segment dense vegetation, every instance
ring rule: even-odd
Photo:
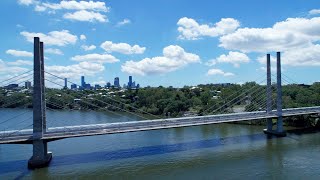
[[[67,89],[46,89],[46,95],[47,107],[53,109],[81,109],[98,110],[121,111],[129,111],[142,114],[152,114],[158,116],[164,116],[177,117],[185,115],[200,115],[220,113],[233,112],[235,107],[239,107],[246,111],[265,110],[266,87],[252,82],[241,85],[233,84],[225,86],[221,85],[199,85],[196,87],[190,87],[186,86],[182,88],[164,87],[148,87],[137,89],[129,90],[107,89],[97,90],[75,91]],[[283,108],[314,106],[320,106],[320,83],[315,83],[310,86],[292,84],[283,86]],[[32,97],[29,91],[22,92],[20,91],[10,92],[2,89],[0,92],[0,107],[12,108],[17,107],[32,107]],[[272,94],[273,98],[273,104],[275,104],[276,94],[275,86],[273,86]]]

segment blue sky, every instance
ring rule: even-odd
[[[282,51],[283,73],[300,83],[311,83],[320,80],[320,44],[320,2],[316,0],[305,1],[301,0],[264,1],[244,0],[226,0],[222,1],[206,0],[195,1],[179,0],[168,0],[154,1],[146,0],[70,1],[2,0],[0,8],[1,31],[0,58],[0,75],[2,80],[32,68],[32,36],[39,36],[45,42],[46,71],[68,78],[72,81],[79,83],[81,75],[85,75],[87,83],[103,85],[107,82],[113,82],[114,77],[119,76],[121,85],[128,82],[128,76],[132,75],[134,80],[144,86],[171,86],[180,87],[186,85],[194,85],[202,83],[219,83],[224,82],[241,83],[254,80],[265,73],[265,54],[270,53],[274,56],[276,51]]]

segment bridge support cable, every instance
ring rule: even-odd
[[[251,91],[247,91],[238,96],[230,101],[226,103],[225,103],[216,109],[213,110],[212,113],[219,112],[222,110],[223,110],[223,108],[227,107],[231,107],[237,104],[242,102],[246,99],[248,98],[248,94],[252,96],[255,95],[260,95],[262,90],[265,89],[262,86],[258,85],[259,86],[254,86],[248,90],[250,90]],[[235,101],[236,100],[238,101]],[[236,102],[233,102],[234,101]]]
[[[262,87],[258,87],[257,89],[253,91],[248,94],[247,94],[241,98],[239,97],[237,101],[233,102],[229,102],[217,109],[212,112],[224,112],[229,113],[224,110],[226,110],[233,107],[238,104],[243,102],[250,98],[251,100],[251,102],[244,107],[246,107],[250,105],[254,105],[255,102],[258,106],[261,100],[258,99],[258,96],[259,98],[261,94],[261,90],[262,92],[264,88]],[[245,109],[245,111],[250,111],[250,108],[248,109]],[[254,108],[254,107],[250,107],[252,108]],[[259,100],[254,100],[257,99]],[[233,104],[230,104],[231,103]],[[226,109],[223,109],[224,108]]]
[[[147,114],[153,117],[158,119],[162,119],[162,117],[155,115],[139,109],[139,108],[133,106],[129,104],[127,104],[118,100],[113,99],[113,98],[108,97],[104,97],[118,103],[125,105],[140,112],[144,114]],[[60,77],[49,72],[44,72],[52,76],[62,80],[65,80],[65,78]],[[82,87],[78,84],[68,80],[67,82],[68,82],[72,84],[74,84],[80,87]],[[105,100],[104,102],[106,103]],[[101,99],[100,101],[102,101]]]
[[[6,101],[4,105],[3,103],[0,108],[6,108],[11,106],[15,104],[17,104],[23,101],[24,100],[26,99],[19,97],[11,96],[7,98],[6,97]],[[19,82],[21,83],[17,83],[20,84],[25,82]],[[31,80],[30,78],[29,80]]]
[[[33,153],[32,157],[28,160],[28,168],[38,168],[46,166],[49,164],[52,158],[52,153],[48,151],[47,142],[44,140],[42,138],[46,130],[45,115],[45,110],[44,112],[45,105],[44,90],[45,86],[44,81],[44,62],[43,43],[41,43],[39,37],[34,37],[34,77],[33,100],[33,140],[32,138],[33,146]]]
[[[22,111],[24,112],[17,114],[19,115],[14,115],[14,116],[7,119],[1,122],[0,121],[0,125],[5,123],[16,118],[28,113],[30,111]]]
[[[11,84],[11,83],[21,79],[21,76],[25,75],[26,74],[32,75],[31,74],[33,73],[29,74],[31,72],[33,72],[33,70],[29,70],[20,74],[7,79],[0,82],[0,84],[4,84],[2,83],[7,82],[6,84]],[[8,83],[7,81],[11,81],[9,80],[14,80]],[[19,78],[20,79],[15,79],[15,78]]]
[[[16,84],[20,85],[21,84],[26,82],[24,81],[30,81],[29,77],[30,79],[30,76],[32,81],[33,76],[32,78],[33,74],[31,73],[25,76],[23,76],[19,78],[14,80],[7,83],[2,86],[3,87],[7,86],[11,84]]]
[[[224,99],[231,99],[231,100],[221,105],[216,109],[212,109],[216,106],[210,106],[212,107],[208,108],[202,112],[205,114],[208,112],[213,112],[211,111],[215,112],[221,108],[225,106],[231,102],[234,102],[232,101],[236,100],[241,97],[247,94],[251,91],[257,87],[258,86],[253,86],[251,87],[247,90],[239,94],[238,92],[234,93],[226,98]],[[258,83],[259,84],[260,84],[264,82],[266,80],[263,80]],[[237,97],[234,97],[235,96]]]
[[[62,121],[58,123],[64,123],[62,124],[54,123],[49,119],[47,119],[47,123],[51,126],[48,127],[57,127],[70,126],[70,124],[67,124],[66,121]],[[46,103],[52,106],[59,108],[60,109],[69,110],[71,109],[68,109],[62,106],[52,102],[48,101]],[[56,109],[50,108],[51,107],[45,107],[48,109],[55,112],[60,112]],[[75,124],[82,125],[83,125],[83,119],[79,120],[79,123],[77,123]],[[84,124],[89,124],[93,122],[91,122],[88,121]],[[61,119],[63,119],[62,115],[60,115]],[[85,121],[88,119],[84,119]],[[72,108],[71,110],[73,110]],[[87,110],[89,110],[88,108]],[[117,113],[116,115],[118,115]],[[80,122],[81,120],[81,124]],[[73,120],[74,122],[74,119]]]
[[[93,98],[91,99],[94,100],[95,100],[106,105],[108,105],[120,110],[128,113],[134,115],[143,119],[149,119],[145,117],[136,113],[131,112],[127,110],[116,106],[106,102]],[[81,102],[83,102],[87,104],[98,108],[102,108],[103,109],[111,112],[110,110],[103,108],[105,107],[99,106],[97,105],[87,101],[85,101],[82,99],[81,98]],[[48,81],[54,84],[61,86],[64,86],[62,85],[61,85],[50,80],[46,79]],[[64,94],[66,95],[73,98],[77,98],[73,96],[68,94]],[[79,94],[82,96],[84,96],[84,94]],[[125,115],[120,115],[123,116]]]
[[[260,90],[250,94],[250,96],[251,102],[245,105],[244,107],[246,108],[245,111],[246,112],[256,111],[261,110],[265,110],[266,106],[265,105],[265,101],[264,97],[261,96],[261,91],[265,90],[264,89],[262,86]],[[246,97],[244,97],[240,99],[236,102],[232,104],[231,104],[229,108],[234,106],[235,105],[244,101],[249,98],[245,96]],[[251,105],[253,106],[250,106]]]
[[[6,141],[13,138],[15,138],[11,136],[21,133],[19,132],[22,132],[33,126],[33,124],[30,124],[28,125],[18,129],[12,130],[5,130],[0,133],[0,142],[2,141]],[[32,119],[32,116],[29,116],[31,117],[25,119],[18,123],[16,124],[20,124],[27,121]],[[32,136],[32,131],[29,131],[29,132],[21,134],[22,135]]]
[[[92,104],[92,103],[85,100],[82,100],[82,102],[89,105],[94,107],[101,108],[104,110],[106,110],[110,112],[119,116],[128,117],[123,115],[122,114],[111,111],[104,108],[105,107],[98,106],[94,104]],[[65,128],[64,131],[64,132],[68,133],[70,130],[71,129]],[[72,98],[76,98],[73,96],[68,94],[64,94],[67,96],[71,97]],[[60,85],[56,83],[47,79],[46,80],[48,81],[55,84]],[[71,124],[67,125],[66,126],[71,126],[69,125]],[[97,127],[99,128],[99,124]],[[137,116],[136,114],[133,115]],[[130,112],[129,112],[127,113],[132,113]],[[143,117],[142,117],[140,118],[145,118]],[[62,126],[64,127],[66,127],[64,126]],[[85,128],[84,130],[86,130]],[[80,127],[81,129],[81,126]]]

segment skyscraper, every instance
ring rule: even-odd
[[[119,77],[115,77],[114,82],[114,86],[116,87],[120,87],[120,84]]]
[[[31,87],[31,82],[30,81],[26,81],[25,83],[25,87],[26,89],[30,89]]]
[[[81,85],[84,89],[86,83],[85,82],[85,77],[83,76],[81,76]]]
[[[68,88],[67,83],[67,78],[65,78],[64,81],[65,84],[64,87],[66,90]]]
[[[128,86],[128,88],[132,88],[132,76],[129,76],[129,80],[127,88]]]
[[[108,81],[105,87],[108,88],[112,87],[111,86],[111,83],[109,82]]]
[[[72,84],[71,87],[72,90],[76,90],[77,89],[77,85],[76,84]]]

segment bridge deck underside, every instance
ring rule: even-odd
[[[42,138],[47,141],[52,141],[60,139],[75,137],[100,135],[120,133],[142,131],[173,128],[183,127],[204,125],[209,124],[214,124],[231,122],[263,119],[270,118],[277,118],[276,110],[268,114],[262,110],[257,112],[235,113],[230,114],[214,115],[202,116],[179,118],[177,118],[139,121],[116,123],[99,124],[85,125],[73,126],[59,127],[49,128]],[[0,144],[5,144],[14,143],[19,144],[28,143],[32,143],[32,129],[27,129],[29,130],[24,130],[16,134],[12,133],[15,130],[12,131],[0,132]],[[283,117],[290,116],[320,113],[320,107],[309,107],[305,108],[300,108],[284,109],[282,115]]]

